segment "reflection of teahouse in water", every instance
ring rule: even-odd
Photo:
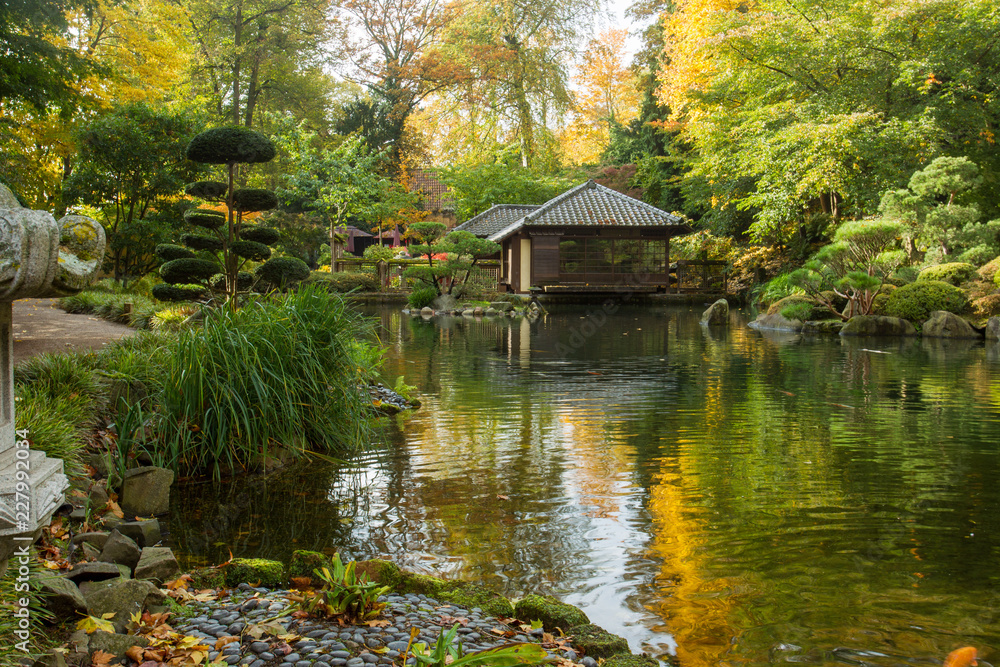
[[[501,284],[516,293],[528,293],[533,287],[549,292],[672,291],[676,283],[670,268],[670,238],[693,231],[682,219],[590,180],[539,206],[497,205],[457,227],[501,244]]]

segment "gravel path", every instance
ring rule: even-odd
[[[272,618],[287,609],[286,591],[270,591],[241,584],[232,597],[224,601],[188,602],[199,615],[176,623],[175,630],[213,643],[217,638],[243,635],[241,642],[235,642],[209,654],[210,659],[219,659],[231,665],[246,665],[250,667],[359,667],[400,664],[400,658],[409,644],[411,627],[420,631],[415,642],[424,642],[431,648],[441,633],[460,623],[456,639],[464,653],[500,646],[510,642],[541,642],[543,633],[540,629],[509,638],[495,634],[494,629],[507,630],[511,628],[477,608],[467,609],[422,595],[390,595],[381,599],[388,604],[380,619],[391,622],[387,627],[341,626],[336,623],[310,619],[297,620],[287,615],[276,620],[288,633],[298,635],[302,638],[288,643],[278,638],[255,639],[249,634],[243,634],[249,625]],[[572,649],[546,649],[566,659],[577,662],[577,654]],[[597,667],[597,661],[586,656],[579,662],[586,667]],[[406,664],[413,665],[416,659],[409,657]]]
[[[109,342],[134,334],[135,330],[124,325],[108,322],[94,316],[82,314],[68,314],[58,307],[56,299],[24,299],[13,302],[13,353],[14,363],[39,353],[98,349]]]

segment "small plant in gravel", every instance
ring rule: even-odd
[[[364,575],[356,575],[356,561],[351,561],[345,565],[342,561],[339,554],[335,554],[332,560],[331,569],[326,567],[313,571],[322,583],[320,590],[309,591],[291,598],[300,609],[310,615],[328,619],[341,618],[349,622],[363,622],[376,618],[387,605],[383,602],[379,602],[377,598],[391,591],[390,587],[371,581]]]
[[[540,645],[533,643],[515,643],[462,655],[461,646],[456,641],[458,626],[457,622],[450,630],[441,633],[433,647],[429,648],[422,642],[411,645],[403,656],[404,664],[409,653],[416,661],[417,665],[429,667],[509,667],[520,664],[539,664],[549,656]],[[411,642],[418,629],[414,628],[411,632]]]

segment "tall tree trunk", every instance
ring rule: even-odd
[[[232,125],[239,125],[240,121],[240,87],[241,65],[241,55],[243,22],[242,11],[242,1],[237,1],[237,10],[234,28],[234,58],[232,70],[233,75],[232,96]]]

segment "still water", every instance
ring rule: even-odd
[[[487,583],[513,598],[531,592],[548,592],[582,608],[594,622],[628,639],[632,648],[691,667],[799,662],[817,665],[931,665],[957,646],[976,645],[982,656],[1000,664],[1000,632],[1000,345],[993,343],[842,339],[754,332],[736,312],[728,328],[708,331],[697,322],[702,307],[613,307],[610,314],[598,306],[564,307],[537,321],[408,318],[389,308],[375,311],[388,352],[385,376],[390,385],[402,374],[423,400],[422,410],[381,421],[377,444],[349,464],[315,463],[266,478],[180,487],[172,502],[171,539],[192,565],[251,555],[288,560],[292,549],[338,550],[354,558],[387,557],[409,569]]]

